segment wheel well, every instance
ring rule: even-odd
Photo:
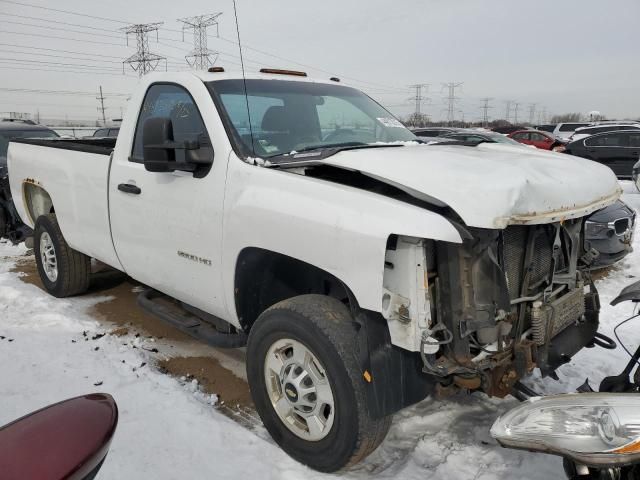
[[[24,194],[25,204],[29,215],[34,225],[38,217],[51,213],[55,213],[55,211],[51,197],[42,187],[31,183],[24,183]]]
[[[236,311],[240,322],[245,331],[249,330],[259,315],[270,306],[282,300],[304,294],[320,294],[329,296],[344,302],[351,307],[355,306],[355,301],[353,295],[345,284],[333,275],[317,267],[297,259],[275,252],[258,248],[250,247],[244,249],[239,255],[236,265],[234,287],[234,291]]]

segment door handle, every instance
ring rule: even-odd
[[[137,186],[132,184],[120,183],[117,188],[120,192],[121,191],[125,193],[133,194],[137,195],[141,193],[141,189]]]

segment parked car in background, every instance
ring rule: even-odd
[[[93,133],[93,137],[112,138],[113,138],[117,137],[120,129],[119,127],[111,127],[107,128],[102,128],[98,129]]]
[[[412,129],[412,133],[419,137],[440,137],[447,134],[461,131],[464,129],[449,127],[430,127],[426,128],[420,128]]]
[[[557,137],[568,139],[575,131],[578,128],[590,125],[590,123],[586,122],[572,122],[570,123],[558,123],[554,129],[552,133]]]
[[[527,130],[518,130],[507,136],[518,142],[528,145],[532,145],[540,149],[555,151],[559,152],[564,151],[565,146],[568,142],[567,140],[555,136],[551,133],[543,131]]]
[[[632,179],[638,191],[640,191],[640,160],[638,160],[634,165],[632,171]]]
[[[632,251],[632,245],[636,215],[633,209],[620,200],[619,201],[594,213],[587,218],[585,225],[585,251],[589,252],[592,248],[597,251],[598,255],[591,264],[590,268],[599,268],[609,266],[623,258]]]
[[[567,153],[589,159],[609,166],[619,178],[624,178],[628,179],[632,178],[632,174],[633,168],[640,156],[640,129],[629,129],[602,133],[590,136],[586,138],[572,142],[566,145],[565,153]]]
[[[541,131],[549,132],[552,133],[557,125],[558,124],[544,124],[540,125],[534,126],[534,129]]]
[[[619,124],[606,124],[592,125],[584,127],[579,128],[573,133],[569,139],[570,141],[574,141],[582,139],[595,134],[608,132],[622,130],[636,129],[640,129],[640,124],[636,123],[621,123]]]
[[[441,138],[448,139],[455,139],[455,140],[467,143],[476,144],[485,142],[488,143],[496,143],[507,144],[517,146],[522,146],[520,143],[502,134],[489,131],[485,132],[484,131],[466,130],[444,135]]]
[[[528,128],[524,126],[514,125],[509,125],[507,126],[495,127],[491,129],[491,131],[502,134],[506,135],[519,130],[524,130]]]
[[[22,223],[15,209],[12,199],[9,182],[7,164],[7,151],[10,140],[21,138],[55,138],[59,135],[52,130],[44,126],[35,124],[31,121],[0,121],[0,239],[5,236],[15,243],[19,243],[32,234],[31,229]]]

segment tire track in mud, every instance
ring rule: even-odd
[[[244,350],[238,349],[221,351],[201,343],[140,309],[136,302],[137,295],[145,287],[124,274],[94,262],[91,285],[86,297],[107,298],[89,309],[87,314],[105,325],[106,333],[122,337],[140,338],[159,371],[176,378],[184,384],[197,380],[199,390],[204,393],[217,395],[218,401],[214,408],[246,428],[252,429],[263,426],[253,405],[248,384],[244,376]],[[17,259],[15,266],[11,271],[18,274],[22,281],[43,289],[33,255],[28,255]]]

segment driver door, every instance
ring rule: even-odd
[[[170,119],[175,143],[181,143],[210,138],[197,106],[189,92],[181,86],[172,84],[152,84],[148,89],[139,114],[129,155],[114,155],[109,188],[110,219],[115,250],[126,273],[135,279],[164,293],[218,316],[224,316],[220,270],[221,235],[225,161],[223,157],[215,158],[210,170],[203,176],[184,171],[162,172],[147,172],[143,163],[143,128],[146,121],[153,118]],[[185,150],[175,150],[176,160],[184,161]]]

